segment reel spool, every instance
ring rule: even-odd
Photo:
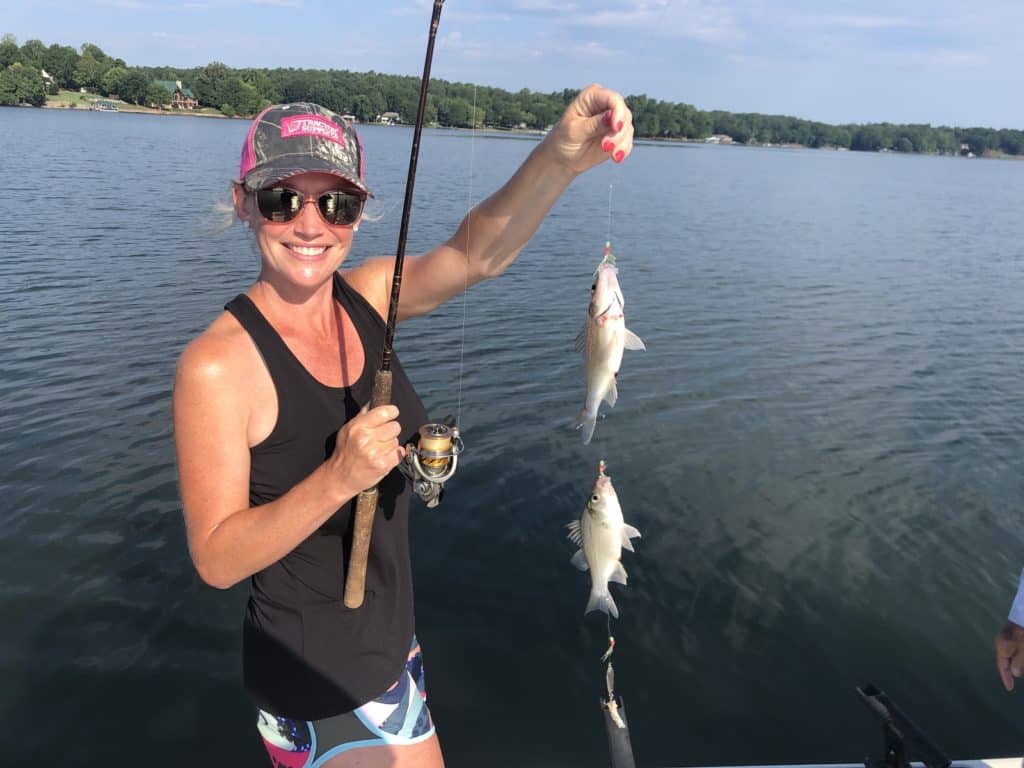
[[[402,466],[404,472],[413,482],[413,489],[429,508],[435,507],[440,503],[443,493],[443,484],[453,476],[456,470],[458,457],[464,447],[458,428],[454,424],[454,420],[450,417],[442,423],[429,423],[419,428],[418,444],[408,443],[406,459]]]

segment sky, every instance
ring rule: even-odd
[[[444,0],[431,74],[442,79],[516,90],[551,92],[598,82],[622,92],[709,109],[787,115],[830,123],[926,123],[961,127],[1024,128],[1024,55],[1015,52],[1024,43],[1024,2],[1017,0],[901,2],[826,0]],[[422,73],[433,0],[0,0],[0,33],[12,33],[20,44],[31,38],[78,47],[88,41],[130,65],[193,67],[219,61],[233,67],[346,69],[418,76]]]

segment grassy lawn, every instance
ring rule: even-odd
[[[77,108],[88,108],[92,101],[103,98],[97,94],[80,92],[61,89],[57,95],[47,94],[47,102],[56,105],[73,105]],[[120,105],[125,103],[114,99]]]
[[[72,108],[88,110],[94,101],[99,100],[112,101],[118,105],[120,111],[172,115],[186,115],[216,117],[225,117],[219,110],[211,107],[203,107],[193,111],[159,110],[136,105],[117,99],[110,99],[94,93],[83,93],[76,91],[61,89],[57,95],[47,94],[46,107],[65,108]]]
[[[122,100],[106,98],[94,93],[83,93],[76,91],[61,89],[57,95],[47,94],[46,105],[50,107],[71,107],[79,109],[89,109],[93,102],[100,99],[115,102],[122,111],[153,113],[161,111],[128,103]],[[191,112],[169,112],[164,109],[163,114],[199,115],[223,117],[219,110],[209,107],[203,107]]]

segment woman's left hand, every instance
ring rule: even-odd
[[[631,112],[620,94],[599,85],[593,84],[584,89],[565,110],[561,119],[549,133],[542,144],[554,160],[562,164],[574,173],[578,175],[608,158],[619,164],[631,153],[634,132]]]

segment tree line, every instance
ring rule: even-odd
[[[79,48],[30,40],[19,46],[13,35],[5,34],[0,41],[0,104],[44,105],[47,93],[56,94],[60,89],[85,90],[104,96],[115,96],[133,104],[159,106],[169,101],[169,94],[156,81],[179,81],[194,93],[201,106],[211,107],[229,116],[253,116],[268,104],[308,100],[368,123],[387,112],[398,113],[401,123],[415,120],[420,83],[417,77],[345,70],[232,68],[218,62],[192,68],[130,66],[88,42]],[[724,136],[740,144],[796,145],[820,148],[936,154],[1024,154],[1024,131],[978,127],[963,128],[922,124],[901,125],[889,123],[834,125],[787,116],[700,110],[692,105],[658,100],[642,95],[630,95],[626,100],[633,113],[636,138],[698,140]],[[424,118],[427,123],[450,127],[543,130],[551,126],[579,91],[572,88],[546,94],[523,89],[514,93],[497,88],[432,79]],[[53,78],[49,84],[41,77],[43,69]]]

